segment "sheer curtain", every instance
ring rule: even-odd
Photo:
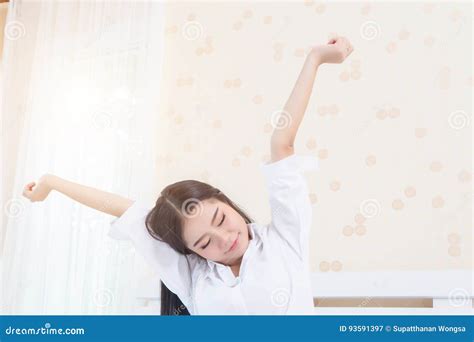
[[[2,304],[3,314],[126,314],[143,313],[143,304],[138,301],[141,291],[158,291],[159,283],[154,274],[135,252],[130,242],[113,240],[106,235],[113,217],[78,204],[59,193],[53,191],[45,202],[31,203],[21,196],[23,186],[48,172],[73,181],[123,195],[133,199],[142,198],[153,204],[159,171],[154,167],[159,148],[158,138],[163,128],[158,125],[160,84],[163,50],[164,4],[156,2],[68,1],[23,1],[11,2],[5,28],[1,101],[2,131]],[[159,314],[159,306],[149,306],[149,312]]]

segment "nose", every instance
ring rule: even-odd
[[[220,233],[219,231],[219,236],[220,248],[225,251],[227,251],[231,246],[234,241],[233,242],[234,233],[225,231],[221,231]]]

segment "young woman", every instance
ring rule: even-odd
[[[161,315],[207,314],[313,314],[313,302],[309,273],[309,236],[312,218],[312,209],[309,201],[307,185],[302,172],[317,169],[317,158],[294,154],[294,141],[308,103],[318,68],[325,63],[342,63],[354,49],[345,37],[335,37],[326,44],[316,46],[308,53],[302,70],[279,118],[285,121],[284,125],[277,124],[271,138],[271,162],[260,166],[266,180],[271,210],[271,223],[267,225],[258,224],[218,189],[208,184],[193,180],[185,180],[169,185],[163,189],[153,208],[149,208],[140,199],[135,201],[110,193],[71,182],[50,174],[43,175],[37,183],[31,182],[24,187],[23,195],[34,202],[44,200],[53,189],[85,205],[117,217],[111,224],[110,236],[117,239],[130,239],[161,278]]]

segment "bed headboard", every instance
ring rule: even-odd
[[[318,298],[415,298],[429,298],[433,300],[433,308],[379,308],[357,307],[353,308],[345,307],[330,308],[326,307],[315,307],[315,312],[331,314],[454,314],[473,314],[473,296],[474,272],[467,270],[448,270],[446,271],[425,271],[357,272],[320,272],[312,274],[313,297]]]

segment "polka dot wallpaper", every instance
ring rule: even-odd
[[[159,113],[161,126],[156,129],[161,145],[156,161],[162,186],[183,179],[197,179],[219,187],[258,221],[264,223],[269,221],[269,206],[259,165],[269,160],[270,138],[273,128],[270,122],[271,114],[284,105],[311,45],[326,43],[332,35],[345,35],[356,49],[343,64],[323,65],[319,68],[311,100],[296,139],[296,153],[312,155],[320,160],[320,170],[306,175],[310,189],[309,198],[313,208],[313,222],[311,238],[311,269],[315,272],[460,269],[472,269],[472,102],[473,81],[471,52],[473,12],[471,3],[375,2],[318,2],[309,0],[290,2],[180,2],[167,4],[167,21],[165,27],[165,56]]]

